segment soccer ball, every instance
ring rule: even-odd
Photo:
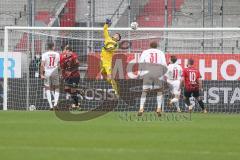
[[[131,24],[131,28],[134,30],[136,30],[138,27],[138,23],[136,22],[132,22]]]
[[[29,111],[33,111],[37,109],[36,108],[35,105],[30,105],[28,109]]]

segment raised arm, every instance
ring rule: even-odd
[[[104,25],[104,37],[105,39],[110,37],[108,30],[108,28],[111,24],[111,20],[110,19],[106,19],[106,21]]]
[[[104,32],[103,30],[104,34],[104,38],[106,39],[110,37],[109,35],[108,28],[108,24],[105,23],[104,26]]]

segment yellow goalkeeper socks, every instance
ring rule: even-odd
[[[119,95],[120,94],[119,91],[119,86],[117,82],[113,79],[107,79],[107,82],[111,84],[113,89],[114,89],[115,93],[115,94]]]
[[[115,94],[119,95],[119,89],[118,84],[115,80],[111,80],[112,88],[114,89],[115,93]]]

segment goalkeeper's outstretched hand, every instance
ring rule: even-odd
[[[106,19],[106,24],[108,24],[110,26],[112,23],[111,19],[109,18]]]

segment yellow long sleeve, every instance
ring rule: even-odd
[[[108,24],[104,24],[104,39],[108,39],[112,37],[109,36],[108,28]]]
[[[113,55],[114,53],[117,49],[116,44],[117,46],[117,42],[112,39],[109,34],[108,29],[108,24],[105,24],[103,28],[104,43],[104,47],[102,48],[101,55],[101,60],[103,65],[106,65],[111,66],[112,60]]]

